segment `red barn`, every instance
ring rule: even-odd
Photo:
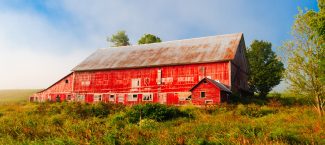
[[[150,102],[179,105],[189,102],[199,105],[208,104],[216,104],[227,101],[230,93],[235,92],[241,94],[248,91],[248,83],[247,85],[248,72],[247,61],[245,57],[245,45],[244,38],[242,33],[238,33],[190,39],[172,41],[157,43],[99,49],[74,68],[73,67],[72,72],[46,89],[33,95],[33,100],[42,101],[67,101],[96,102],[107,102],[129,104],[134,104]]]

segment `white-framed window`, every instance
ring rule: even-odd
[[[76,100],[76,101],[81,102],[85,101],[85,95],[77,95]]]
[[[157,83],[159,86],[162,82],[162,71],[163,70],[159,69],[157,71]]]
[[[200,91],[200,98],[205,98],[206,96],[206,92],[202,91],[201,93]]]
[[[132,88],[136,88],[141,86],[141,79],[139,78],[135,79],[132,79],[132,83],[131,86]]]
[[[137,101],[138,95],[136,94],[128,94],[128,101]]]
[[[212,104],[213,102],[213,100],[205,100],[205,104]]]
[[[118,97],[118,102],[120,103],[124,103],[124,95],[123,94],[119,94]]]
[[[94,102],[98,102],[102,101],[102,95],[100,94],[95,94],[94,97]]]
[[[81,84],[81,86],[89,86],[90,85],[90,81],[82,81]]]
[[[115,101],[115,95],[111,94],[109,97],[109,101]]]
[[[142,99],[144,101],[153,101],[153,94],[151,93],[144,93]]]

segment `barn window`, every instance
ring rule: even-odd
[[[137,101],[138,95],[136,94],[128,94],[128,101]]]
[[[160,69],[158,69],[157,76],[157,83],[158,85],[162,83],[162,70]]]
[[[146,93],[144,94],[143,95],[142,100],[145,101],[153,101],[153,97],[152,93]]]
[[[68,95],[67,98],[68,101],[72,100],[71,99],[71,95]]]
[[[205,104],[212,104],[213,102],[213,100],[205,100]]]
[[[121,94],[119,94],[118,97],[118,102],[120,103],[124,103],[124,96]]]
[[[66,78],[65,83],[69,83],[69,80],[67,79]]]
[[[90,85],[90,81],[82,81],[81,84],[83,86],[89,86]]]
[[[85,100],[85,95],[77,95],[77,99],[76,100],[80,102],[86,101]]]
[[[102,101],[102,95],[97,94],[95,95],[94,96],[94,102],[98,102]]]
[[[200,92],[200,96],[201,98],[205,98],[206,96],[206,92]]]
[[[141,81],[140,80],[142,79],[137,78],[139,79],[132,79],[132,85],[131,83],[132,87],[132,88],[136,88],[141,86]]]
[[[110,95],[109,101],[115,101],[115,96],[114,95]]]

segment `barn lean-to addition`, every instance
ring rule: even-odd
[[[165,42],[148,44],[107,48],[97,50],[73,69],[72,72],[55,83],[51,86],[33,95],[30,99],[32,101],[76,101],[92,103],[101,101],[114,103],[133,104],[152,102],[156,103],[180,105],[190,102],[197,105],[210,104],[218,104],[228,100],[230,94],[235,92],[240,94],[248,91],[248,68],[245,53],[246,49],[243,34],[237,33],[235,34],[229,34]]]

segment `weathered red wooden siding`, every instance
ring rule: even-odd
[[[85,102],[91,103],[94,102],[94,94],[102,94],[102,102],[121,103],[129,105],[142,103],[155,102],[159,102],[159,94],[164,93],[166,94],[166,104],[172,105],[173,104],[182,104],[187,102],[183,100],[179,101],[179,92],[187,92],[203,78],[208,77],[215,80],[218,80],[222,83],[228,86],[230,85],[229,62],[220,62],[200,64],[194,64],[174,66],[169,66],[146,68],[131,69],[109,70],[92,71],[82,72],[75,72],[65,77],[44,91],[38,94],[45,99],[49,99],[52,101],[57,101],[57,96],[59,96],[61,101],[66,100],[68,95],[70,95],[73,101],[78,94],[85,95]],[[220,98],[220,91],[216,93],[216,87],[208,89],[207,95],[213,95]],[[153,97],[152,101],[142,101],[143,93],[152,93]],[[132,88],[131,84],[133,79],[140,79],[140,87]],[[137,94],[138,97],[136,101],[128,101],[128,94]],[[158,74],[158,70],[161,70],[162,83],[157,85]],[[200,99],[196,100],[193,98],[193,103],[199,104],[205,102]],[[109,101],[110,95],[114,95],[114,101]],[[219,103],[220,100],[213,99],[213,103]],[[67,79],[68,83],[65,83]],[[202,100],[208,99],[208,97]],[[119,102],[120,99],[123,102]]]
[[[58,94],[61,99],[61,101],[65,100],[67,94],[71,94],[72,93],[73,81],[73,73],[70,73],[70,74],[66,76],[48,88],[44,90],[43,91],[38,93],[37,96],[38,97],[43,101],[49,100],[50,101],[56,101],[56,96],[57,98]],[[65,82],[68,81],[67,83]]]
[[[242,38],[237,49],[237,51],[235,57],[231,62],[231,78],[232,82],[231,84],[232,88],[235,92],[239,92],[241,90],[248,90],[248,82],[247,84],[248,76],[248,70],[247,61],[245,55],[246,48],[245,45],[243,38]]]
[[[200,105],[205,104],[205,101],[209,101],[212,100],[212,104],[216,104],[220,103],[221,99],[220,98],[220,89],[214,85],[209,82],[205,82],[207,83],[202,83],[192,90],[192,103],[196,105]],[[200,93],[200,92],[204,92],[206,93],[204,98],[201,98]]]
[[[220,62],[216,63],[196,64],[187,65],[146,68],[133,69],[113,70],[92,71],[82,72],[75,72],[75,77],[74,92],[79,93],[85,92],[92,93],[103,93],[112,92],[116,93],[149,92],[183,92],[187,91],[197,83],[205,76],[219,81],[228,86],[230,85],[228,65],[228,62]],[[137,78],[141,79],[140,84],[141,87],[135,88],[131,87],[132,80]],[[162,84],[158,86],[157,81],[158,69],[162,69]],[[203,70],[203,69],[205,67],[205,74]]]

